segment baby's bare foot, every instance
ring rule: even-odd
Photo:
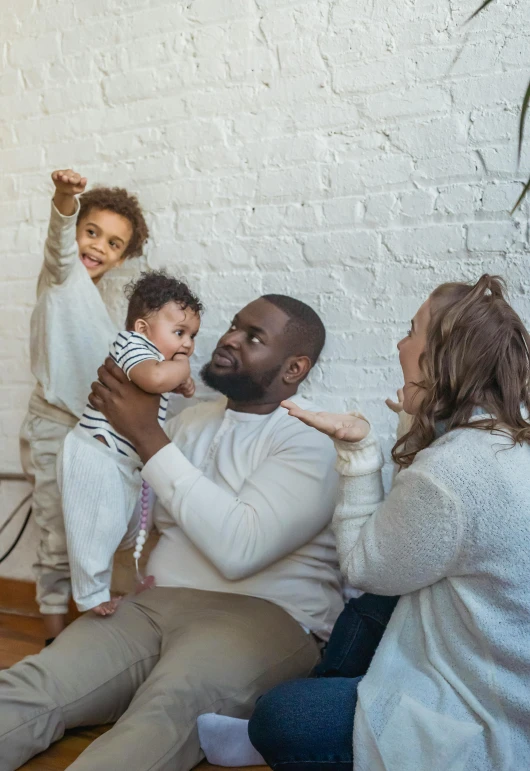
[[[98,605],[92,609],[95,614],[102,616],[108,616],[113,614],[121,601],[122,597],[113,597],[110,601],[102,603]]]

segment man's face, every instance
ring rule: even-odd
[[[284,333],[285,327],[289,320],[288,315],[268,301],[261,298],[244,307],[234,318],[228,330],[220,339],[209,363],[204,366],[201,372],[201,376],[205,384],[227,396],[231,400],[238,402],[248,402],[259,401],[266,397],[280,374],[288,355],[287,344]]]

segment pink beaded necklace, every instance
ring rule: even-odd
[[[135,549],[133,555],[135,561],[136,571],[138,583],[135,592],[138,593],[146,589],[154,587],[155,583],[154,576],[148,576],[144,578],[141,573],[139,567],[139,562],[143,549],[145,543],[147,539],[147,525],[149,513],[149,486],[146,481],[142,481],[141,498],[141,507],[140,528],[136,538]]]

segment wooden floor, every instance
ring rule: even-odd
[[[40,618],[0,612],[0,669],[6,668],[28,655],[36,653],[42,648],[42,642],[45,636]],[[35,757],[22,767],[19,771],[62,771],[68,767],[94,739],[110,727],[101,727],[77,729],[68,732],[62,740],[53,745],[45,752]],[[220,767],[212,766],[205,762],[200,765],[200,771],[221,771]],[[254,771],[263,771],[264,767],[256,767]],[[247,767],[244,771],[253,771],[251,767]]]

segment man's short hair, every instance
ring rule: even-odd
[[[326,334],[324,325],[318,314],[309,306],[300,300],[288,296],[276,294],[268,294],[261,297],[279,308],[289,317],[285,330],[289,343],[291,355],[306,355],[311,359],[312,365],[316,363],[325,343]]]

